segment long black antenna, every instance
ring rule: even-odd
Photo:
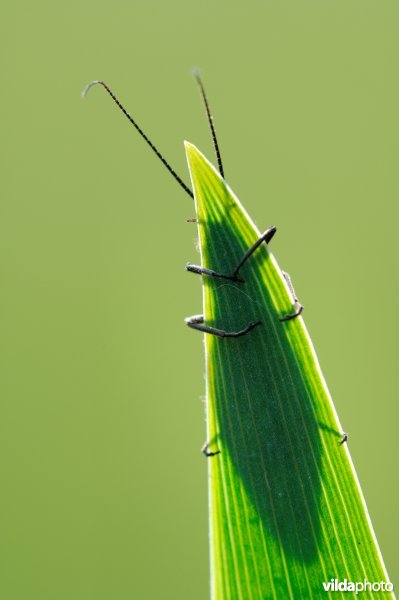
[[[147,136],[133,118],[119,101],[105,82],[98,80],[94,80],[88,84],[82,92],[82,96],[85,97],[91,87],[98,84],[102,86],[108,93],[116,104],[136,129],[140,135],[147,143],[153,151],[158,157],[167,169],[185,191],[191,198],[194,198],[193,192],[190,189],[179,176]]]
[[[216,132],[213,120],[213,116],[211,112],[210,108],[206,94],[200,75],[199,69],[194,69],[193,74],[198,84],[200,91],[205,107],[207,115],[208,121],[211,131],[213,143],[217,158],[220,175],[224,178],[224,173],[219,146],[217,139]]]

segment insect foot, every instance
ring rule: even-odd
[[[302,312],[304,308],[302,304],[301,304],[296,299],[294,306],[295,306],[295,310],[293,313],[285,315],[279,319],[282,322],[286,321],[291,320],[299,316]]]
[[[347,433],[343,433],[342,438],[338,445],[342,445],[348,441],[348,435]]]
[[[285,315],[279,319],[281,322],[291,320],[299,316],[303,312],[304,307],[299,301],[297,297],[290,277],[288,273],[283,271],[283,275],[287,283],[294,300],[294,304],[295,310],[293,313]]]
[[[207,441],[203,446],[201,449],[201,451],[204,455],[207,458],[215,456],[221,453],[221,451],[219,450],[213,451],[209,451],[210,442]]]
[[[244,329],[234,332],[230,332],[222,330],[209,326],[205,324],[203,315],[194,315],[196,316],[189,317],[185,319],[185,323],[191,328],[206,333],[214,335],[219,337],[226,338],[226,337],[235,338],[240,337],[248,333],[257,326],[261,324],[261,321],[254,322],[250,322]]]

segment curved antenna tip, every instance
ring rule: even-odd
[[[191,73],[193,77],[197,79],[201,77],[201,69],[198,67],[194,67],[191,69]]]
[[[81,97],[84,98],[92,87],[98,84],[103,85],[104,85],[104,82],[100,80],[93,80],[87,85],[85,87],[81,93]]]

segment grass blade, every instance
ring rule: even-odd
[[[294,310],[292,296],[281,271],[266,244],[262,244],[241,270],[244,283],[203,276],[204,315],[206,324],[222,330],[239,331],[251,322],[261,320],[261,325],[239,339],[225,339],[205,334],[208,438],[211,450],[218,449],[222,452],[209,460],[212,599],[217,600],[244,600],[327,597],[322,584],[334,578],[356,582],[380,582],[388,579],[346,444],[340,445],[342,431],[302,317],[281,323],[279,319]],[[214,168],[195,147],[187,143],[186,149],[196,203],[202,266],[227,274],[232,273],[245,252],[260,235],[240,203]],[[363,597],[389,597],[389,592],[364,592]]]

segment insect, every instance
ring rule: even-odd
[[[245,286],[245,282],[240,273],[243,266],[263,243],[269,244],[277,230],[275,226],[270,226],[265,231],[245,252],[233,271],[229,273],[218,272],[209,267],[200,266],[189,263],[185,266],[188,272],[205,277],[217,278],[230,281],[240,286]],[[193,192],[187,185],[144,132],[135,120],[124,107],[107,84],[100,80],[94,80],[88,84],[82,93],[83,98],[93,86],[98,85],[103,87],[115,103],[160,160],[168,171],[190,198],[194,198]],[[254,328],[262,325],[261,320],[250,322],[240,330],[232,331],[216,328],[206,324],[203,315],[197,315],[186,318],[185,322],[188,327],[209,335],[213,335],[222,338],[239,338],[250,334]],[[213,118],[203,83],[198,71],[194,71],[194,76],[198,85],[205,109],[215,151],[220,175],[224,178],[224,170]],[[292,313],[281,316],[279,319],[282,323],[296,318],[301,314],[303,307],[296,296],[289,274],[282,272],[291,293],[294,309]],[[205,456],[216,456],[220,451],[210,452],[209,447],[210,443],[206,442],[202,449]],[[197,222],[197,218],[188,218],[186,222]]]

